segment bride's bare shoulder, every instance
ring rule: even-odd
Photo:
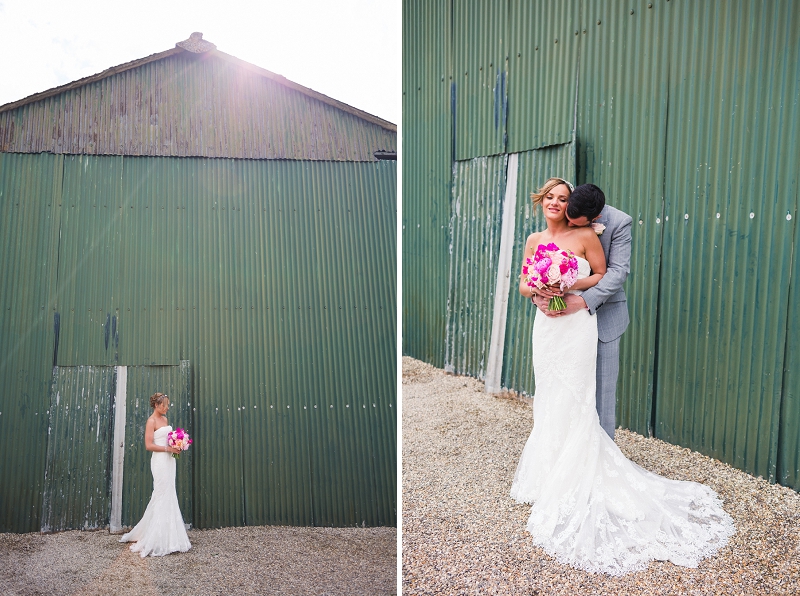
[[[536,245],[537,245],[542,234],[541,232],[533,232],[527,237],[526,242],[526,249],[532,252],[535,250]]]

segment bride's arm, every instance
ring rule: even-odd
[[[589,263],[592,273],[591,275],[585,278],[577,280],[569,290],[585,290],[594,286],[600,281],[606,272],[607,266],[604,253],[599,239],[594,231],[591,227],[581,228],[582,239],[585,250],[585,258]]]
[[[521,271],[519,279],[519,293],[526,298],[531,298],[533,295],[533,290],[527,283],[524,278],[525,276],[524,270],[526,266],[526,259],[529,257],[533,257],[535,251],[534,248],[537,244],[539,233],[532,233],[526,240],[521,267]]]

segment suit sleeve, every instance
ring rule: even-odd
[[[631,243],[632,239],[631,231],[632,225],[632,218],[626,214],[623,222],[613,233],[609,247],[609,255],[606,273],[597,285],[584,291],[582,295],[588,307],[590,313],[594,314],[609,298],[621,290],[630,270]]]

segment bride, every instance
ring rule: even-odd
[[[653,474],[626,459],[598,421],[596,398],[597,318],[584,309],[567,316],[548,317],[537,309],[533,331],[533,359],[535,382],[533,430],[525,446],[513,480],[511,495],[517,502],[533,504],[527,525],[534,543],[561,562],[583,570],[618,575],[646,568],[651,560],[667,560],[686,567],[697,567],[699,561],[716,553],[736,530],[715,492],[701,484],[671,480]],[[559,248],[571,250],[578,258],[578,278],[570,291],[581,291],[596,285],[606,271],[606,260],[599,240],[591,227],[568,227],[566,208],[571,189],[562,179],[551,179],[533,196],[535,205],[541,205],[547,226],[544,231],[531,234],[526,240],[525,257],[531,257],[540,244],[555,243]],[[519,290],[524,297],[531,297],[532,289],[521,278]]]
[[[186,553],[191,547],[178,504],[175,486],[176,460],[170,455],[180,451],[167,445],[167,435],[173,429],[168,424],[166,414],[169,407],[169,397],[162,393],[155,393],[149,400],[154,413],[147,420],[145,434],[145,448],[153,453],[151,460],[151,470],[153,477],[153,492],[149,503],[140,522],[129,532],[121,537],[120,542],[136,542],[130,546],[131,551],[138,552],[142,558],[148,555],[159,556],[178,551]]]

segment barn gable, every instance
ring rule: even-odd
[[[392,124],[215,49],[215,45],[194,36],[170,50],[115,67],[97,74],[0,107],[0,152],[152,156],[207,157],[349,161],[375,161],[374,152],[381,150],[396,151],[396,126]]]

